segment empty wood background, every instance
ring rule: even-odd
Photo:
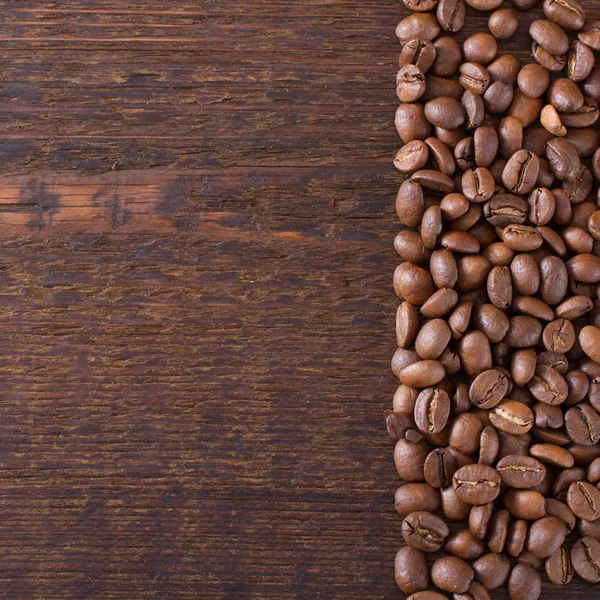
[[[392,204],[399,180],[391,164],[398,142],[393,123],[398,48],[393,30],[402,13],[399,0],[60,0],[0,1],[0,590],[0,597],[15,600],[94,599],[353,600],[401,598],[393,581],[392,562],[402,536],[391,498],[398,481],[383,423],[395,386],[388,362],[394,350],[392,272],[397,260],[390,244],[398,227]],[[556,588],[544,598],[577,597]],[[482,18],[469,20],[469,32],[486,26]],[[579,587],[581,598],[591,598],[591,588]]]

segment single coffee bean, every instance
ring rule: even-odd
[[[386,425],[389,436],[396,441],[405,437],[408,437],[407,433],[413,440],[414,436],[418,436],[418,439],[422,439],[418,431],[416,431],[416,426],[411,416],[403,413],[391,413],[386,418]]]
[[[572,296],[564,301],[555,309],[555,313],[558,318],[573,320],[576,320],[593,309],[593,303],[591,299],[585,296]]]
[[[430,13],[414,13],[400,21],[396,28],[396,35],[402,45],[415,38],[422,39],[430,41],[436,38],[440,32],[440,26],[435,16]]]
[[[573,144],[562,138],[556,138],[548,142],[546,152],[551,168],[557,178],[562,181],[563,180],[574,181],[580,171],[581,163],[579,155]]]
[[[435,513],[439,511],[440,503],[440,495],[438,490],[426,483],[405,483],[396,491],[394,500],[395,510],[403,517],[419,510],[423,510],[431,513]]]
[[[499,123],[497,129],[499,140],[499,150],[502,157],[508,159],[523,147],[523,126],[521,122],[517,117],[511,116],[505,116]]]
[[[519,72],[517,82],[519,88],[524,95],[529,98],[539,98],[546,92],[550,84],[551,79],[548,70],[540,65],[534,64],[530,64],[523,67]]]
[[[571,559],[574,569],[581,578],[589,582],[596,583],[600,581],[600,542],[592,537],[583,537],[574,544],[571,550]]]
[[[438,240],[440,245],[444,248],[450,251],[462,254],[475,254],[479,253],[481,245],[478,239],[471,233],[460,231],[449,231],[442,234]]]
[[[495,182],[493,177],[488,169],[483,167],[478,168],[465,171],[462,178],[463,195],[472,202],[479,203],[485,202],[491,198],[495,191]]]
[[[490,410],[489,417],[491,422],[496,428],[513,435],[520,435],[527,432],[533,427],[534,419],[531,409],[521,402],[510,400],[504,400]]]
[[[532,44],[532,53],[535,60],[542,66],[548,70],[556,72],[565,68],[567,61],[567,54],[555,55],[546,50],[543,46],[534,41]]]
[[[569,113],[578,110],[583,106],[584,100],[583,95],[576,83],[570,79],[566,78],[554,79],[550,85],[548,92],[548,98],[549,102],[557,111]]]
[[[424,441],[416,443],[411,442],[405,439],[400,439],[395,445],[394,459],[396,468],[399,474],[405,481],[418,483],[425,480],[423,472],[424,463],[430,449],[428,444]]]
[[[528,529],[528,525],[525,520],[519,519],[520,520],[515,520],[510,524],[507,536],[506,545],[506,550],[510,556],[515,557],[519,556],[523,551],[527,537]]]
[[[485,544],[481,540],[476,538],[469,530],[460,530],[450,534],[444,545],[444,549],[447,553],[465,560],[475,560],[484,554],[486,548]]]
[[[454,191],[454,183],[450,177],[437,171],[429,170],[421,170],[414,173],[411,178],[414,181],[420,184],[424,189],[429,191],[434,194],[445,195]]]
[[[545,559],[561,547],[568,533],[568,529],[564,523],[555,517],[544,517],[531,524],[527,545],[527,550],[540,559]]]
[[[535,424],[537,428],[546,428],[557,429],[562,427],[564,423],[563,413],[560,406],[552,406],[539,402],[532,407],[535,419]]]
[[[433,487],[439,489],[451,485],[452,481],[452,477],[457,469],[456,460],[451,452],[445,448],[435,448],[427,457],[424,466],[424,475],[427,482]]]
[[[424,94],[426,87],[425,75],[419,68],[411,64],[403,66],[398,72],[396,79],[396,91],[398,99],[402,102],[413,102],[417,100]]]
[[[509,318],[509,329],[503,341],[513,348],[525,348],[535,346],[540,340],[542,331],[542,327],[539,321],[532,317],[519,315]]]
[[[428,73],[426,76],[426,82],[427,88],[421,100],[425,102],[442,97],[448,97],[456,100],[460,100],[464,91],[460,83],[452,79],[432,75]],[[440,127],[435,129],[437,137],[446,143],[450,144],[444,137],[441,132],[446,132],[445,136],[456,137],[452,147],[465,135],[461,128],[448,130]]]
[[[478,32],[465,39],[463,43],[463,56],[466,61],[486,65],[494,59],[497,53],[498,47],[495,38],[490,34],[483,32]]]
[[[495,194],[484,206],[484,215],[487,221],[492,225],[503,228],[511,224],[522,224],[526,220],[529,208],[527,202],[523,199],[512,194],[502,194]]]
[[[480,440],[480,436],[483,429],[482,423],[476,416],[471,413],[462,413],[456,417],[450,426],[450,430],[449,443],[452,448],[467,455],[473,454],[478,451]]]
[[[569,42],[567,34],[558,26],[550,21],[546,20],[537,20],[532,22],[529,28],[529,33],[532,39],[545,50],[549,53],[555,56],[563,55],[567,53],[569,48]]]
[[[445,374],[444,368],[438,361],[430,360],[423,360],[407,366],[400,371],[399,378],[402,384],[412,387],[421,388],[433,386],[437,384],[444,378]]]
[[[511,568],[511,564],[507,557],[503,554],[493,553],[489,553],[476,560],[472,565],[475,575],[475,579],[487,590],[492,590],[501,587],[508,579]]]
[[[517,254],[511,263],[510,268],[514,291],[519,294],[524,295],[531,295],[536,294],[540,286],[540,271],[536,260],[530,254]]]
[[[542,238],[543,242],[547,245],[548,249],[542,249],[539,256],[548,256],[550,250],[559,256],[565,256],[567,252],[566,246],[562,238],[556,231],[549,227],[543,226],[537,226],[536,230]]]
[[[586,283],[596,283],[600,282],[600,258],[592,254],[585,253],[574,257],[566,263],[569,276],[576,281]]]
[[[453,98],[443,96],[426,102],[424,109],[425,115],[429,122],[436,126],[446,129],[454,129],[461,126],[464,122],[466,113],[462,104]]]
[[[569,113],[561,112],[559,115],[562,123],[569,128],[589,128],[597,122],[600,115],[597,101],[590,97],[584,95],[584,103],[582,107],[576,111]],[[581,155],[585,157],[593,155],[596,147],[594,145],[597,133],[594,131],[579,131],[574,129],[568,131],[565,137],[570,142],[579,150],[584,147],[586,151],[581,150]],[[582,140],[576,140],[580,136],[586,138],[585,145]]]
[[[559,257],[553,256],[545,257],[539,264],[540,274],[540,296],[542,300],[551,306],[559,304],[564,298],[567,292],[568,286],[568,274],[566,265]]]
[[[503,551],[505,545],[508,532],[508,526],[510,518],[510,513],[506,510],[498,510],[492,517],[489,528],[488,539],[488,547],[493,552],[499,553]]]
[[[531,192],[528,197],[528,219],[532,224],[540,226],[545,225],[550,222],[554,214],[556,205],[554,196],[549,189],[542,187],[538,187]]]
[[[589,46],[578,40],[574,40],[571,44],[568,56],[567,69],[568,78],[576,82],[580,82],[586,79],[594,66],[594,55]]]
[[[562,546],[547,558],[545,564],[546,573],[551,582],[557,585],[566,585],[571,582],[574,574],[573,566],[567,548]]]
[[[474,571],[468,563],[455,556],[449,556],[440,558],[434,562],[431,568],[431,578],[434,584],[439,588],[445,591],[453,593],[461,593],[466,592],[474,576]]]
[[[465,21],[466,6],[464,0],[440,0],[437,9],[437,19],[444,30],[452,32],[456,32],[461,30]]]
[[[470,387],[469,393],[469,397],[472,403],[480,408],[487,409],[492,408],[498,404],[505,397],[508,392],[509,386],[509,380],[503,373],[496,369],[489,369],[480,373],[474,380]]]
[[[432,318],[437,318],[445,316],[455,307],[458,302],[458,295],[455,290],[447,288],[442,288],[435,292],[425,303],[421,308],[421,312],[425,317]],[[445,353],[443,351],[440,357]]]
[[[493,36],[498,39],[509,39],[516,33],[518,26],[518,18],[514,10],[507,8],[498,10],[491,14],[488,21],[488,27]]]
[[[574,443],[586,446],[592,446],[600,441],[600,415],[590,406],[586,404],[580,404],[568,409],[565,415],[565,425],[567,433]]]
[[[417,183],[411,180],[407,180],[402,183],[396,199],[396,211],[401,222],[408,227],[415,227],[420,224],[423,214],[425,210],[424,205],[424,195],[421,186]]]
[[[402,535],[406,543],[410,546],[424,552],[437,552],[442,546],[449,533],[449,529],[442,519],[433,514],[426,511],[418,511],[410,514],[405,518],[402,524]]]
[[[501,480],[500,476],[493,468],[486,465],[478,464],[461,467],[454,475],[453,480],[453,487],[458,498],[469,504],[479,505],[491,502],[497,498],[500,492],[500,486]]]
[[[403,230],[397,234],[394,240],[394,248],[402,259],[410,263],[424,263],[428,261],[432,252],[424,246],[420,235],[417,231]]]
[[[538,365],[534,375],[528,384],[529,390],[536,399],[546,404],[553,405],[561,404],[566,400],[568,393],[568,387],[565,380],[556,370],[551,367],[543,365]]]
[[[490,76],[486,68],[482,64],[471,62],[466,62],[461,65],[459,69],[460,73],[459,82],[464,88],[478,95],[483,95],[491,83]]]
[[[401,140],[405,143],[415,140],[423,140],[430,136],[432,130],[431,125],[427,120],[425,116],[423,105],[417,102],[413,103],[404,103],[399,106],[395,114],[395,125]]]
[[[416,337],[415,348],[420,357],[426,360],[432,360],[438,358],[445,348],[450,340],[451,336],[450,328],[443,319],[434,319],[424,324]]]
[[[472,507],[469,514],[469,527],[470,531],[475,538],[479,540],[482,540],[486,538],[490,521],[492,517],[494,508],[492,502]]]
[[[533,376],[537,365],[536,358],[536,353],[534,349],[526,348],[514,351],[511,358],[511,363],[510,367],[512,379],[517,385],[522,386],[529,382]]]
[[[584,469],[577,467],[571,467],[563,470],[557,475],[552,487],[552,493],[556,499],[566,502],[569,487],[572,483],[585,480],[585,476],[586,474]]]
[[[497,81],[492,83],[485,92],[483,97],[485,106],[488,113],[497,114],[504,112],[511,104],[514,97],[514,91],[511,85],[502,81]]]
[[[400,373],[406,366],[413,364],[419,360],[419,356],[414,351],[402,348],[398,348],[394,354],[392,358],[391,365],[393,373],[398,377]]]
[[[429,159],[435,168],[444,174],[451,177],[455,173],[456,167],[455,161],[452,153],[446,144],[434,137],[430,137],[425,140],[425,143],[429,151]]]
[[[596,521],[600,516],[600,490],[590,483],[583,481],[572,482],[568,489],[567,498],[567,505],[577,517],[590,521]]]
[[[517,194],[525,194],[531,191],[536,183],[539,171],[539,160],[536,154],[524,149],[519,151],[509,159],[502,176],[502,180],[507,189]]]
[[[498,462],[496,469],[502,478],[503,483],[513,488],[522,489],[526,489],[534,487],[542,481],[546,473],[546,469],[543,464],[534,458],[528,456],[516,455],[507,455]]]
[[[424,553],[410,546],[405,546],[398,551],[395,560],[395,580],[398,587],[401,591],[408,595],[413,594],[419,591],[426,590],[429,586],[429,569],[426,558]]]
[[[436,56],[436,47],[429,41],[416,38],[407,41],[401,51],[399,61],[399,66],[402,67],[411,64],[419,68],[424,73],[428,71],[434,63]]]
[[[471,505],[458,498],[452,486],[449,486],[441,490],[441,509],[442,513],[447,520],[459,522],[465,520],[468,516]]]
[[[516,253],[502,242],[494,242],[484,249],[483,254],[490,262],[493,266],[509,266],[514,258]]]
[[[477,377],[481,372],[491,368],[492,364],[491,350],[488,339],[482,331],[470,331],[460,338],[458,352],[462,366],[466,374],[470,377]]]
[[[414,264],[409,262],[404,262],[397,267],[394,274],[394,288],[398,296],[413,304],[418,305],[423,304],[433,293],[435,289],[430,273]]]
[[[542,109],[540,116],[540,121],[544,128],[549,131],[552,135],[562,137],[567,135],[567,129],[561,121],[560,116],[555,107],[549,104]]]
[[[600,328],[589,325],[582,328],[579,334],[579,343],[584,352],[595,362],[600,363]]]
[[[512,302],[512,296],[513,292],[511,275],[508,267],[494,267],[489,273],[487,281],[487,291],[491,302],[497,307],[501,309],[508,309]]]
[[[434,251],[431,256],[429,266],[434,282],[438,288],[453,288],[457,280],[458,274],[456,261],[453,254],[449,250],[443,249]]]
[[[508,489],[503,496],[503,504],[513,518],[529,520],[538,520],[546,515],[545,499],[543,495],[537,491],[531,490]]]
[[[580,3],[576,0],[544,0],[543,8],[546,16],[549,20],[563,28],[571,30],[577,30],[583,28],[585,21],[585,13]]]
[[[508,586],[509,595],[511,600],[539,600],[542,587],[541,577],[535,568],[529,565],[523,564],[518,564],[513,569],[510,576]]]
[[[600,50],[600,21],[594,20],[596,21],[589,21],[582,27],[578,33],[579,40],[585,43],[593,49],[596,50]]]
[[[538,248],[542,245],[543,240],[539,232],[532,227],[520,224],[510,224],[503,229],[502,234],[502,241],[510,248],[516,251],[530,251]]]
[[[447,393],[443,389],[437,388],[427,388],[422,391],[417,398],[415,409],[414,417],[416,425],[422,433],[429,434],[439,433],[447,424],[450,412],[450,399]]]
[[[575,516],[568,506],[568,505],[553,498],[546,498],[546,512],[547,516],[553,516],[561,520],[566,524],[570,531],[573,531],[576,525],[577,520]]]
[[[436,7],[438,0],[402,0],[406,7],[411,10],[415,12],[424,12],[432,10]]]
[[[413,344],[419,329],[419,316],[415,307],[407,302],[403,302],[398,308],[396,318],[396,334],[398,347],[407,348]]]
[[[531,456],[535,457],[542,462],[567,468],[573,467],[574,461],[573,455],[566,449],[553,444],[534,444],[530,449]]]
[[[503,81],[514,87],[516,86],[518,74],[521,68],[521,65],[518,59],[509,54],[504,54],[493,61],[487,68],[491,82],[499,81]]]
[[[421,140],[415,140],[403,146],[398,152],[394,160],[394,166],[402,173],[408,174],[420,170],[427,164],[429,157],[429,152],[427,146]]]
[[[573,347],[576,338],[575,331],[571,322],[565,319],[557,319],[552,321],[545,327],[542,338],[546,350],[558,353],[566,353]]]
[[[499,440],[498,435],[492,427],[485,427],[480,436],[480,442],[479,463],[491,466],[496,462],[499,450]]]

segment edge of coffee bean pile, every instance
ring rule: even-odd
[[[393,243],[402,261],[395,270],[393,284],[400,301],[396,322],[397,348],[391,366],[400,382],[386,426],[395,443],[394,461],[402,483],[394,495],[404,543],[395,557],[395,583],[412,600],[489,600],[489,591],[507,587],[510,600],[538,600],[544,582],[566,587],[579,579],[595,584],[600,581],[600,138],[597,132],[600,96],[600,68],[594,65],[600,47],[600,22],[586,15],[586,6],[575,0],[515,0],[501,7],[502,0],[401,0],[411,12],[395,29],[401,47],[396,87],[400,103],[394,123],[403,144],[393,162],[404,178],[396,198],[396,210],[403,227]],[[503,42],[517,36],[531,51],[523,62],[502,50]],[[487,24],[471,36],[461,33],[466,21]]]

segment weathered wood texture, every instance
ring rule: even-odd
[[[0,3],[0,313],[3,335],[0,350],[0,597],[14,600],[95,599],[352,600],[400,598],[392,577],[392,560],[401,539],[391,497],[398,482],[383,422],[395,386],[388,363],[393,351],[394,298],[390,283],[396,259],[390,244],[397,227],[392,205],[398,178],[390,164],[398,141],[393,127],[396,45],[394,27],[401,13],[398,0],[180,0],[84,0],[55,2],[12,0]],[[577,593],[548,588],[545,598],[576,597]],[[482,18],[468,22],[470,31],[485,26]],[[579,587],[579,598],[590,597],[590,588]]]

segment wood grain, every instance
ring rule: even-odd
[[[364,600],[401,598],[393,581],[392,562],[402,536],[391,498],[398,481],[383,423],[395,385],[388,364],[393,351],[394,298],[390,278],[397,259],[390,244],[397,229],[392,202],[399,180],[390,163],[398,143],[393,124],[397,54],[394,27],[402,12],[396,0],[312,0],[299,4],[273,0],[85,0],[57,2],[12,0],[0,3],[0,311],[4,341],[0,347],[0,597],[13,600],[56,599]],[[591,598],[591,587],[578,586],[568,592],[548,587],[545,598]],[[469,22],[470,30],[485,26],[481,18]]]

